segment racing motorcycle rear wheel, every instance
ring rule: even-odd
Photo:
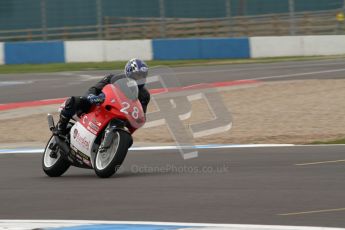
[[[55,137],[53,135],[48,142],[47,146],[45,148],[44,153],[42,159],[42,167],[45,174],[51,177],[58,177],[60,176],[67,171],[70,166],[70,163],[62,156],[60,152],[60,148],[56,145]]]
[[[119,168],[123,162],[127,154],[129,148],[132,142],[132,137],[128,132],[121,130],[115,130],[114,137],[110,146],[110,147],[103,151],[99,150],[98,151],[95,157],[94,164],[94,169],[98,177],[105,178],[112,176]]]

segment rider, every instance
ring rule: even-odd
[[[148,67],[145,62],[139,59],[135,58],[128,61],[125,67],[124,74],[115,75],[111,74],[107,76],[90,88],[84,96],[73,96],[67,99],[65,103],[65,107],[61,111],[60,115],[60,119],[57,125],[57,133],[60,135],[67,135],[67,126],[70,119],[76,114],[81,115],[79,114],[87,113],[93,104],[100,104],[104,102],[105,97],[101,90],[108,84],[110,84],[120,79],[127,77],[133,79],[137,82],[139,91],[138,99],[140,101],[144,111],[146,114],[147,106],[150,100],[150,94],[145,87],[145,79],[148,73]]]

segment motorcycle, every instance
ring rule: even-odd
[[[53,116],[48,113],[48,121],[49,129],[53,134],[49,140],[45,148],[42,160],[42,167],[44,172],[51,177],[58,177],[63,174],[72,166],[89,169],[93,169],[98,177],[105,178],[114,175],[123,162],[129,149],[133,142],[132,135],[136,130],[144,125],[146,119],[144,112],[138,97],[138,90],[137,83],[132,79],[124,78],[106,86],[102,90],[105,96],[104,102],[99,105],[93,105],[88,113],[75,117],[71,121],[67,127],[68,134],[63,137],[56,134]]]

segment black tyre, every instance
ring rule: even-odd
[[[103,152],[97,151],[94,162],[94,168],[95,172],[99,177],[103,178],[107,178],[113,175],[122,164],[127,154],[129,148],[132,142],[132,137],[128,132],[121,130],[115,130],[114,138],[113,138],[111,146],[107,150]]]
[[[45,148],[44,153],[42,159],[42,167],[45,174],[51,177],[58,177],[65,173],[68,169],[70,167],[70,163],[62,156],[61,155],[59,147],[57,146],[55,150],[50,149],[49,146],[55,144],[55,139],[53,135],[48,142],[47,146]],[[54,155],[57,157],[52,157],[52,155]],[[53,154],[51,153],[54,152]]]

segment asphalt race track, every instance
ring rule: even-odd
[[[272,63],[266,64],[246,64],[192,67],[172,68],[182,86],[186,86],[195,84],[249,79],[264,80],[271,80],[322,79],[336,79],[345,77],[345,59],[310,61]],[[83,95],[87,89],[112,71],[88,71],[86,72],[73,72],[51,73],[29,74],[12,74],[0,75],[0,104],[5,103],[27,101],[47,99],[60,98],[71,96]]]
[[[201,150],[198,158],[185,161],[177,151],[131,151],[119,173],[110,179],[98,179],[92,170],[87,170],[72,168],[61,178],[47,178],[41,169],[41,154],[13,154],[0,156],[0,195],[1,199],[0,219],[73,219],[163,221],[257,224],[266,224],[345,227],[345,153],[345,146],[329,147],[304,147],[238,148]]]
[[[345,227],[345,145],[338,146],[312,146],[209,149],[200,150],[198,159],[184,160],[176,150],[130,151],[123,166],[117,175],[108,179],[100,179],[90,170],[72,168],[61,178],[47,178],[41,168],[41,154],[0,154],[0,219],[72,219],[158,221],[220,223],[263,224]],[[320,79],[336,79],[345,77],[345,60],[320,61],[290,62],[267,64],[248,64],[174,68],[176,74],[184,86],[200,83],[249,79],[265,80]],[[80,95],[109,71],[89,71],[40,74],[32,74],[0,75],[0,104],[5,103],[66,97],[70,95]]]

